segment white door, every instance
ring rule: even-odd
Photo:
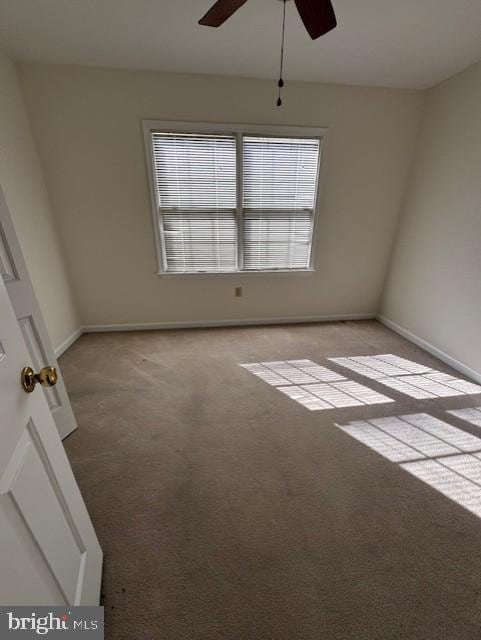
[[[59,372],[58,365],[25,263],[3,193],[0,187],[0,272],[6,285],[14,311],[29,351],[32,367],[37,370],[48,365],[55,366]],[[59,432],[62,439],[78,428],[62,378],[59,376],[58,384],[53,388],[43,390]]]
[[[101,578],[102,553],[87,511],[74,477],[44,394],[38,384],[33,393],[25,393],[20,382],[20,374],[23,367],[31,365],[31,359],[3,282],[0,277],[0,605],[83,605],[98,604]]]

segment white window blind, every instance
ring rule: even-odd
[[[164,267],[167,272],[181,273],[190,272],[226,272],[235,271],[237,266],[236,181],[236,136],[152,132],[152,143],[156,185],[160,212],[159,223],[163,241]]]
[[[243,240],[244,270],[302,269],[309,268],[317,183],[319,156],[319,139],[303,139],[245,136],[243,140],[243,188],[244,236]]]
[[[158,225],[162,256],[162,271],[176,273],[255,271],[274,270],[302,270],[310,267],[320,148],[320,138],[267,137],[263,135],[184,133],[168,133],[151,131],[154,187],[158,204]]]

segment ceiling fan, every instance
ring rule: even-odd
[[[334,29],[337,25],[336,17],[330,0],[295,0],[296,7],[307,30],[312,39],[316,39]],[[219,27],[239,9],[248,0],[218,0],[199,21],[199,24],[212,27]]]
[[[295,4],[307,31],[312,39],[316,39],[332,30],[337,26],[337,22],[331,0],[295,0]],[[219,27],[227,20],[241,7],[248,1],[246,0],[217,0],[214,4],[199,21],[200,25],[215,27]],[[281,0],[283,4],[282,36],[280,62],[280,76],[278,82],[279,94],[278,92],[277,106],[282,106],[281,92],[284,85],[283,75],[284,57],[285,24],[286,18],[286,2],[289,0]]]

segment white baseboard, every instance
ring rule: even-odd
[[[83,333],[85,328],[81,327],[73,332],[69,337],[56,348],[54,350],[55,357],[58,359]]]
[[[56,358],[61,356],[83,333],[106,332],[139,331],[170,329],[227,327],[284,324],[294,324],[375,319],[447,364],[464,375],[481,384],[481,373],[469,367],[430,343],[384,316],[371,313],[361,314],[338,314],[318,316],[303,316],[248,319],[193,321],[115,324],[105,325],[87,325],[76,330],[60,345],[54,351]]]
[[[391,320],[379,314],[377,318],[381,323],[407,339],[447,364],[464,375],[470,378],[481,385],[481,373],[469,367],[430,343],[408,330],[395,323]]]
[[[355,320],[375,319],[377,314],[371,313],[363,314],[341,314],[318,316],[307,316],[243,319],[222,320],[190,321],[147,323],[114,324],[106,325],[88,325],[83,327],[83,332],[100,332],[133,331],[170,329],[198,328],[261,325],[310,323]]]

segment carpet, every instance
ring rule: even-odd
[[[480,405],[480,395],[417,400],[341,368],[326,358],[391,353],[457,376],[453,370],[373,320],[301,325],[90,334],[82,336],[59,360],[79,426],[64,443],[105,554],[102,603],[105,607],[106,638],[120,640],[321,640],[479,640],[481,619],[481,520],[333,425],[376,417],[425,412],[480,436],[480,429],[445,412]],[[310,359],[394,399],[395,403],[311,411],[240,367],[239,363]]]

